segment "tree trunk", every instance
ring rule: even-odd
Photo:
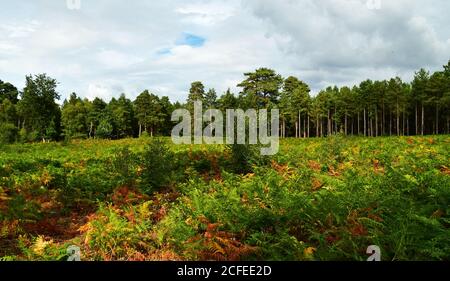
[[[403,113],[403,120],[402,124],[403,130],[402,129],[403,135],[404,137],[406,134],[406,130],[405,132],[406,128],[406,115],[407,114]]]
[[[352,137],[354,134],[354,116],[352,116],[352,119],[351,132]]]
[[[360,113],[358,110],[357,119],[357,134],[360,135]]]
[[[415,108],[415,134],[418,135],[419,135],[418,124],[418,106],[416,101]]]
[[[92,137],[93,126],[93,122],[90,122],[89,139],[90,138]]]
[[[139,137],[141,137],[142,133],[142,123],[139,123]]]
[[[330,110],[328,108],[327,125],[327,135],[330,136],[331,134],[332,127],[331,114]]]
[[[364,108],[364,119],[363,117],[364,123],[364,136],[368,136],[366,134],[367,130],[366,117],[366,108]]]
[[[304,134],[304,138],[307,138],[306,125],[307,127],[306,122],[306,116],[303,120],[304,124],[303,123],[304,127],[303,125]]]
[[[436,133],[438,136],[439,132],[439,107],[437,103],[436,104]]]
[[[422,105],[422,111],[421,126],[421,134],[423,137],[424,133],[424,124],[425,112],[423,102]]]
[[[344,128],[345,133],[344,131],[345,136],[347,136],[347,128],[348,122],[347,124],[348,120],[347,114],[345,114],[345,130]]]
[[[319,128],[320,130],[319,125],[320,119],[319,121],[319,117],[317,114],[317,118],[316,121],[317,119],[316,124],[316,137],[319,137]]]
[[[392,120],[393,122],[392,118],[393,120],[392,115],[392,111],[390,111],[390,122],[389,126],[390,130],[390,136],[392,136]]]
[[[396,105],[397,109],[396,107],[397,113],[397,117],[396,115],[397,119],[396,122],[397,136],[400,136],[400,126],[399,105],[398,100]]]
[[[324,122],[323,118],[321,118],[320,127],[320,133],[321,137],[324,137],[325,136],[324,131]]]
[[[335,133],[338,133],[338,123],[336,118],[337,112],[337,106],[335,107],[334,116],[334,121]]]
[[[408,137],[410,134],[409,117],[408,119],[407,117],[406,123],[407,121],[407,128],[406,133]]]
[[[378,108],[376,105],[375,112],[375,136],[378,137]]]
[[[310,138],[310,117],[308,112],[307,114],[307,120],[308,118],[307,125],[307,137]]]
[[[279,137],[282,138],[283,138],[283,133],[284,119],[282,119],[282,121],[279,125]]]
[[[284,119],[282,119],[282,121],[279,125],[279,137],[282,138],[283,138],[283,131],[284,123]]]
[[[302,122],[301,117],[301,113],[300,110],[298,115],[299,131],[299,138],[303,137],[302,136]]]
[[[295,134],[295,138],[298,138],[298,122],[295,122],[295,127],[296,133]]]
[[[450,134],[450,117],[447,117],[447,134]]]

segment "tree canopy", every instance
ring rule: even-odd
[[[341,133],[348,135],[378,136],[393,135],[446,134],[450,133],[450,60],[441,70],[431,73],[424,69],[417,70],[410,84],[397,77],[380,81],[365,80],[358,85],[337,87],[332,85],[312,96],[310,86],[298,77],[290,76],[285,79],[274,70],[267,68],[260,68],[244,74],[244,80],[236,86],[242,89],[236,96],[229,89],[219,97],[214,87],[207,90],[202,81],[196,81],[192,83],[185,103],[171,103],[168,97],[162,97],[145,90],[132,101],[124,94],[107,102],[99,98],[93,100],[83,99],[73,92],[60,106],[57,102],[60,98],[57,88],[58,82],[45,74],[29,75],[25,77],[25,86],[21,92],[11,83],[0,81],[0,141],[5,142],[71,139],[76,138],[113,138],[138,137],[144,134],[152,135],[169,135],[174,124],[170,121],[173,109],[186,108],[192,111],[194,101],[201,100],[205,109],[216,108],[222,110],[239,108],[246,109],[250,108],[261,109],[279,108],[281,113],[281,137],[321,137]]]

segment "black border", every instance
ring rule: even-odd
[[[434,277],[443,277],[444,281],[450,272],[450,262],[445,262],[0,262],[0,280],[31,280],[40,279],[47,280],[51,279],[58,280],[74,279],[79,280],[88,280],[94,278],[101,280],[117,279],[126,281],[137,280],[309,280],[319,280],[323,279],[332,280],[405,280],[412,278],[424,277],[428,280]],[[267,266],[271,268],[271,274],[267,276],[246,276],[242,275],[234,276],[224,276],[220,274],[223,266],[231,267],[246,266]],[[211,275],[208,279],[201,277],[177,276],[178,268],[184,268],[184,266],[192,268],[212,268]],[[7,276],[14,279],[3,278]]]

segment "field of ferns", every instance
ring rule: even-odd
[[[67,260],[67,248],[73,245],[79,247],[83,261],[140,261],[147,260],[292,261],[366,260],[368,245],[379,245],[383,261],[412,260],[450,260],[450,136],[443,136],[370,138],[337,136],[320,139],[283,139],[277,156],[261,157],[256,147],[241,145],[173,145],[169,138],[144,138],[113,141],[93,140],[65,143],[10,145],[0,147],[0,261],[28,260],[45,261]]]

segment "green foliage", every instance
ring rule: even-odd
[[[128,147],[124,147],[115,152],[111,162],[111,172],[113,173],[113,177],[116,178],[116,182],[118,182],[120,186],[127,186],[132,187],[136,185],[138,158]]]
[[[162,97],[145,90],[132,102],[124,93],[118,98],[112,98],[109,104],[97,97],[93,101],[79,98],[74,92],[61,108],[56,101],[61,97],[56,89],[58,82],[44,74],[26,76],[25,88],[19,93],[16,87],[0,80],[0,124],[5,123],[14,124],[18,130],[26,130],[19,138],[20,142],[57,141],[65,138],[65,141],[88,138],[119,139],[130,137],[137,137],[147,132],[151,136],[169,136],[173,126],[171,115],[174,109],[185,108],[193,112],[193,101],[198,100],[203,101],[204,109],[217,108],[223,111],[227,109],[280,109],[281,117],[281,137],[330,137],[337,134],[374,137],[437,134],[450,134],[450,78],[448,62],[442,69],[431,73],[423,68],[416,72],[412,82],[408,83],[397,77],[380,81],[366,80],[351,88],[347,86],[339,87],[330,85],[312,97],[310,93],[310,87],[297,77],[290,76],[285,79],[274,70],[267,68],[259,68],[252,72],[244,73],[245,79],[237,86],[243,89],[237,97],[228,89],[218,100],[216,91],[212,88],[207,91],[205,85],[200,81],[196,81],[191,84],[188,99],[183,103],[177,102],[172,104],[167,96]]]
[[[76,93],[72,93],[69,102],[65,101],[62,110],[62,119],[61,121],[64,128],[64,134],[67,139],[79,139],[86,138],[88,134],[88,119],[87,121],[88,113],[88,102],[86,102],[77,97]]]
[[[123,138],[129,136],[133,136],[136,128],[133,104],[130,100],[126,98],[125,94],[122,94],[117,101],[114,97],[105,109],[109,112],[109,114],[113,121],[114,126],[113,135],[116,138]]]
[[[18,134],[19,141],[22,143],[24,143],[28,141],[28,134],[25,128],[24,128],[20,129],[20,130]]]
[[[108,139],[112,137],[113,132],[113,128],[112,121],[108,118],[103,118],[101,119],[96,132],[96,136],[103,139]]]
[[[273,70],[266,68],[261,68],[253,72],[243,74],[248,78],[241,83],[237,85],[243,89],[242,94],[255,97],[255,99],[252,98],[248,100],[247,107],[245,108],[266,108],[271,103],[277,102],[279,95],[279,91],[281,87],[284,79]]]
[[[8,123],[0,123],[0,143],[4,144],[8,144],[13,143],[17,140],[18,136],[18,131],[17,127],[12,124]]]
[[[32,131],[37,133],[39,138],[45,138],[47,128],[48,128],[52,120],[58,118],[60,113],[59,108],[55,101],[59,99],[60,97],[56,90],[57,82],[55,79],[49,77],[45,74],[40,74],[33,77],[31,75],[26,77],[26,85],[21,95],[21,99],[18,104],[20,114],[24,120],[28,132]]]
[[[5,145],[0,151],[0,255],[2,260],[64,260],[68,245],[80,245],[83,260],[366,260],[365,251],[369,245],[380,245],[383,260],[450,260],[449,222],[450,190],[448,136],[365,138],[340,135],[317,139],[287,139],[281,141],[279,155],[261,159],[258,146],[232,148],[224,145],[169,145],[169,139],[140,138],[113,141],[87,140],[73,142]]]
[[[234,172],[242,174],[246,174],[253,171],[254,166],[261,166],[267,164],[269,160],[267,156],[261,156],[261,145],[241,144],[233,144],[228,146],[231,153],[231,163]]]
[[[30,238],[26,236],[20,236],[18,240],[18,244],[23,256],[28,260],[32,260],[51,261],[67,260],[67,248],[71,245],[67,244],[60,245],[56,243],[51,239],[47,239],[43,236],[38,236],[35,238]]]
[[[0,104],[3,103],[4,100],[7,99],[13,103],[16,104],[18,100],[18,91],[16,87],[10,83],[1,81],[0,79]]]
[[[172,177],[176,168],[174,161],[174,154],[163,140],[159,139],[152,139],[146,148],[141,157],[142,172],[141,175],[142,180],[141,184],[143,189],[147,191],[156,190],[169,186],[175,179]]]
[[[85,234],[85,242],[89,248],[93,253],[93,260],[128,260],[133,257],[138,258],[153,247],[149,243],[148,230],[150,229],[149,218],[148,205],[144,205],[139,208],[128,207],[125,211],[133,215],[133,220],[122,217],[122,211],[110,206],[101,204],[95,218],[83,226],[82,230]]]
[[[139,125],[139,131],[142,136],[143,132],[148,134],[148,129],[152,136],[157,133],[155,128],[162,127],[165,120],[165,114],[163,111],[163,107],[162,102],[158,96],[151,94],[146,90],[137,97],[134,103],[135,110]]]

